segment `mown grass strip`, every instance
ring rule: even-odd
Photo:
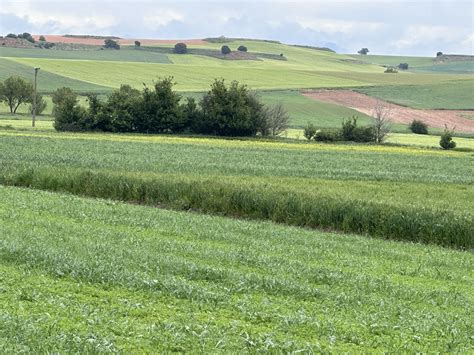
[[[208,352],[265,351],[304,352],[468,352],[472,350],[473,274],[473,254],[434,246],[408,244],[349,235],[312,231],[265,222],[244,221],[212,216],[184,213],[108,201],[85,199],[74,196],[0,186],[0,313],[0,350],[4,352],[109,352],[197,351]]]
[[[72,193],[85,196],[105,198],[150,205],[164,205],[168,207],[187,210],[192,209],[231,216],[259,219],[266,219],[276,222],[313,228],[324,228],[370,235],[376,237],[434,244],[461,249],[473,249],[473,239],[474,223],[469,213],[454,213],[426,208],[386,205],[369,201],[327,197],[322,196],[318,199],[309,199],[304,193],[286,192],[262,184],[255,186],[210,180],[205,178],[190,178],[165,175],[147,178],[125,173],[118,174],[88,170],[26,169],[15,173],[11,172],[0,177],[1,184]]]

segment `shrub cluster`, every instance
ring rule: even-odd
[[[456,144],[452,139],[454,133],[453,130],[449,130],[445,124],[445,129],[440,139],[440,143],[439,143],[442,148],[446,150],[452,149],[456,147]]]
[[[24,39],[31,43],[35,43],[35,40],[30,33],[24,32],[25,33],[16,34],[10,33],[6,35],[6,38],[19,39]]]
[[[428,134],[428,125],[424,122],[423,121],[414,119],[411,123],[410,122],[409,128],[413,133],[420,134]]]
[[[122,132],[155,133],[172,133],[187,132],[226,136],[276,135],[286,128],[289,119],[288,115],[280,104],[272,108],[265,107],[253,93],[245,86],[235,81],[228,85],[222,80],[215,80],[210,89],[197,104],[193,98],[188,98],[183,101],[180,95],[173,91],[174,81],[169,77],[156,82],[152,88],[146,87],[141,91],[135,89],[128,85],[122,85],[118,90],[114,90],[105,100],[99,100],[97,96],[92,94],[88,95],[88,108],[81,107],[78,102],[77,95],[68,88],[58,89],[52,96],[54,105],[53,114],[55,118],[54,126],[56,130],[69,131],[99,131]]]
[[[398,70],[396,68],[392,67],[388,67],[384,72],[385,73],[398,73]]]
[[[186,54],[187,52],[187,45],[184,43],[176,43],[174,47],[174,53],[179,54]]]
[[[120,46],[117,41],[116,41],[112,39],[105,39],[104,42],[104,48],[111,49],[115,49],[119,50],[120,48]]]
[[[409,66],[408,63],[400,63],[398,66],[399,69],[404,70],[408,70]]]
[[[317,130],[315,126],[309,123],[304,130],[304,136],[309,140],[313,139],[322,142],[342,141],[363,142],[376,142],[376,138],[375,131],[373,126],[360,127],[357,123],[357,117],[354,116],[343,120],[342,125],[340,129],[331,129]]]

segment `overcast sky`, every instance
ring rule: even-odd
[[[352,53],[363,47],[368,47],[373,54],[391,54],[432,55],[436,52],[473,54],[474,28],[474,0],[427,0],[331,1],[327,0],[303,1],[159,1],[127,0],[117,1],[50,0],[30,1],[0,0],[0,32],[4,34],[11,32],[29,32],[33,34],[83,34],[116,35],[121,37],[140,38],[184,39],[217,36],[260,38],[278,40],[285,43],[328,46],[340,52]]]

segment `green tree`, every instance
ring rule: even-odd
[[[229,46],[225,45],[224,44],[221,48],[221,53],[225,55],[230,54],[231,52],[231,50]]]
[[[173,91],[174,82],[171,76],[155,82],[153,89],[145,87],[142,93],[142,97],[138,109],[136,126],[138,131],[150,133],[165,132],[178,132],[184,130],[186,121],[180,102],[181,96]]]
[[[120,46],[117,41],[115,41],[111,39],[105,39],[104,42],[104,47],[107,48],[120,50]]]
[[[251,93],[245,85],[241,85],[236,81],[234,81],[227,87],[223,79],[216,79],[211,85],[210,89],[202,98],[200,104],[203,116],[202,133],[208,133],[226,136],[248,136],[255,135],[260,127],[265,113],[263,104]]]
[[[141,47],[141,42],[137,40],[135,40],[134,43],[135,47]]]
[[[186,54],[187,52],[187,45],[184,43],[176,43],[174,47],[174,52],[178,54]]]
[[[42,34],[39,38],[39,41],[45,42],[46,40],[46,39]]]
[[[369,53],[369,49],[367,48],[363,48],[359,50],[358,53],[358,54],[363,55],[367,55]]]
[[[0,100],[6,103],[9,107],[11,113],[16,113],[17,109],[21,104],[30,102],[33,94],[33,87],[32,83],[25,80],[18,76],[11,76],[6,79],[0,87]]]
[[[237,50],[241,52],[247,52],[248,50],[246,46],[242,45],[240,45]]]
[[[41,94],[37,93],[36,96],[36,109],[35,111],[36,115],[41,115],[46,108],[47,107],[47,103]],[[30,104],[29,111],[31,113],[33,113],[33,96],[30,100],[31,106]]]
[[[440,143],[439,143],[442,148],[446,150],[452,149],[456,147],[456,143],[452,140],[454,132],[452,131],[454,130],[449,130],[445,124],[445,128],[444,131],[441,136],[440,141]]]
[[[78,104],[77,95],[69,88],[64,87],[57,90],[53,93],[52,97],[54,105],[53,111],[54,121],[53,125],[56,130],[63,131],[76,131],[85,130],[84,123],[86,116],[86,110]]]
[[[304,129],[304,135],[307,140],[310,140],[314,138],[317,132],[316,128],[313,124],[308,122],[308,123]]]

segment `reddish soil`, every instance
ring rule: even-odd
[[[456,127],[457,131],[474,133],[474,120],[465,117],[474,117],[474,111],[460,110],[450,110],[414,109],[382,101],[385,104],[390,107],[390,115],[393,122],[408,124],[414,119],[420,120],[432,127],[444,128],[445,123],[449,128]],[[319,91],[309,91],[303,92],[304,96],[320,101],[348,107],[373,117],[373,110],[377,102],[377,99],[366,95],[349,90],[321,90]]]
[[[117,39],[118,43],[124,45],[133,45],[136,40],[140,41],[142,45],[174,44],[180,42],[185,43],[189,45],[202,45],[208,43],[200,39],[171,40],[149,39]],[[104,45],[104,39],[91,38],[68,37],[60,35],[44,35],[47,41],[56,43],[60,42],[65,43],[83,44],[90,45]],[[39,39],[40,35],[32,35],[37,40]]]

